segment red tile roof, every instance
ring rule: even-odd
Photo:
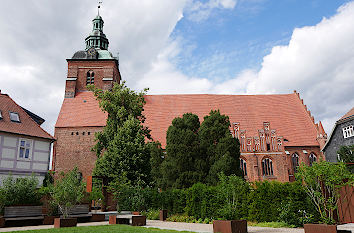
[[[284,146],[318,146],[319,144],[316,139],[318,134],[316,126],[296,93],[293,94],[265,95],[221,95],[199,94],[167,95],[147,95],[144,110],[146,118],[146,124],[152,131],[152,136],[155,140],[159,140],[164,147],[166,140],[166,132],[172,121],[175,117],[179,117],[188,111],[198,115],[200,120],[212,110],[220,110],[222,114],[228,115],[231,123],[239,121],[241,130],[246,130],[246,137],[258,136],[258,129],[263,129],[263,122],[270,122],[270,128],[275,129],[278,136],[282,136],[288,140]],[[107,115],[100,110],[94,96],[91,92],[81,92],[74,98],[67,98],[64,101],[55,127],[101,126],[104,126]]]
[[[344,120],[342,119],[348,118],[352,116],[354,116],[354,107],[343,116],[338,120]]]
[[[0,121],[0,131],[5,132],[18,134],[23,135],[36,137],[54,140],[54,138],[39,126],[29,115],[6,94],[0,94],[0,110],[3,118]],[[12,122],[10,119],[9,112],[14,112],[18,113],[21,122]]]

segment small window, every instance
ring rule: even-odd
[[[93,84],[94,84],[94,72],[93,71],[89,71],[88,70],[87,75],[86,85]]]
[[[9,112],[10,116],[10,120],[14,122],[20,122],[20,119],[18,113],[14,112]]]
[[[354,129],[353,125],[349,125],[351,126],[348,126],[342,129],[343,130],[343,134],[344,138],[348,138],[354,136]]]
[[[245,160],[241,158],[240,159],[240,167],[243,173],[243,176],[247,176],[247,165]]]
[[[317,161],[317,158],[315,154],[313,153],[312,152],[309,156],[309,164],[311,167],[313,163]]]
[[[0,120],[3,119],[1,111],[0,112]]]
[[[20,139],[19,147],[18,152],[18,158],[21,159],[30,160],[31,158],[32,144],[32,140],[26,139]]]

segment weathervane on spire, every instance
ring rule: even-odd
[[[101,6],[102,2],[103,1],[98,1],[98,16],[99,14],[99,10]]]

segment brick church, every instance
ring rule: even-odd
[[[164,148],[166,144],[166,132],[174,117],[181,117],[184,113],[191,112],[198,115],[201,121],[210,111],[219,109],[221,113],[229,116],[231,124],[230,130],[234,137],[239,139],[241,152],[240,165],[246,179],[250,181],[271,180],[276,180],[284,182],[293,180],[296,167],[303,162],[310,165],[324,156],[320,149],[325,143],[327,136],[322,126],[321,122],[317,123],[296,91],[294,93],[270,95],[222,95],[200,94],[160,95],[146,95],[144,113],[147,118],[145,124],[150,128],[153,139],[160,141]],[[90,150],[94,144],[94,133],[100,131],[105,126],[107,114],[101,111],[93,93],[86,89],[86,84],[93,84],[97,87],[107,91],[111,89],[114,83],[119,83],[121,79],[118,60],[108,50],[109,41],[103,31],[103,18],[98,15],[93,20],[93,29],[90,35],[85,39],[87,49],[74,53],[73,58],[67,59],[68,69],[66,80],[65,96],[55,127],[55,136],[57,140],[54,145],[53,168],[57,172],[70,170],[76,165],[85,177],[90,176],[97,158],[95,153]]]

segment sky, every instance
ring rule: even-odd
[[[110,42],[109,49],[115,57],[119,55],[120,69],[122,77],[130,88],[137,90],[149,87],[149,94],[204,93],[221,94],[287,94],[297,90],[317,122],[321,120],[328,135],[335,122],[354,106],[354,1],[336,0],[180,0],[173,1],[159,0],[103,0],[100,13],[104,20],[104,31]],[[92,30],[92,20],[97,14],[97,0],[65,0],[57,1],[35,0],[2,1],[0,19],[1,34],[0,39],[0,88],[2,92],[8,94],[20,105],[46,119],[43,128],[53,135],[56,120],[63,100],[67,67],[66,59],[71,57],[76,51],[85,49],[84,39]]]

